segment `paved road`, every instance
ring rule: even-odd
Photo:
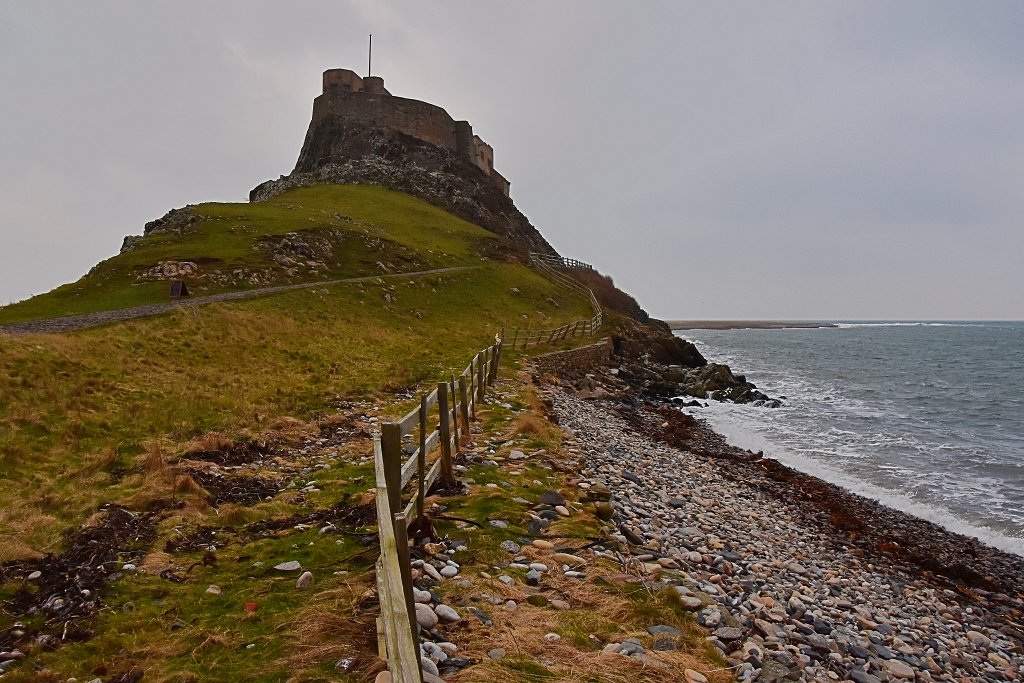
[[[121,309],[0,325],[0,333],[12,334],[55,333],[72,331],[105,324],[155,315],[167,312],[179,307],[188,307],[217,302],[251,298],[263,295],[308,288],[344,283],[367,282],[380,278],[391,279],[462,271],[476,268],[473,266],[459,266],[436,269],[401,273],[367,276],[327,281],[320,281],[239,291]]]

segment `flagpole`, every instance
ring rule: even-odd
[[[368,62],[368,71],[367,76],[372,76],[372,34],[369,34],[369,39]]]

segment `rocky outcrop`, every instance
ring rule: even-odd
[[[617,395],[624,396],[638,394],[651,399],[668,399],[689,405],[701,405],[696,398],[777,407],[782,403],[760,391],[742,375],[735,375],[727,365],[708,362],[692,343],[663,331],[659,326],[638,324],[634,321],[624,320],[616,325],[611,338],[611,355],[605,342],[571,351],[549,354],[537,358],[537,369],[546,373],[554,373],[586,399]],[[563,358],[575,360],[577,352],[586,363],[561,362]],[[590,349],[600,350],[600,354],[592,355]]]
[[[332,117],[311,123],[296,166],[291,174],[260,184],[250,192],[250,202],[263,201],[292,188],[320,184],[365,184],[378,185],[413,195],[497,234],[507,237],[520,249],[555,255],[555,251],[536,229],[480,168],[460,158],[453,152],[397,131],[376,128],[363,122],[343,117]]]
[[[171,233],[182,234],[188,227],[201,220],[200,216],[192,212],[190,205],[186,207],[171,209],[163,216],[145,224],[142,235],[129,235],[124,238],[120,253],[124,253],[132,250],[142,241],[144,237],[152,233]]]
[[[778,400],[770,398],[759,390],[742,375],[734,375],[726,364],[709,363],[696,369],[679,366],[665,366],[656,370],[659,379],[648,381],[642,390],[649,396],[673,397],[690,396],[696,398],[743,403],[751,403],[773,407],[780,405]],[[649,373],[640,373],[637,368],[627,366],[620,369],[620,373],[633,378],[644,379]]]

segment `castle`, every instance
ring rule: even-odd
[[[330,69],[324,72],[322,93],[314,99],[312,117],[293,171],[285,176],[258,184],[250,193],[250,202],[264,201],[290,189],[318,184],[362,184],[382,186],[422,199],[488,231],[508,238],[518,249],[558,256],[556,251],[517,208],[509,195],[510,182],[493,168],[493,148],[476,135],[468,121],[455,121],[443,108],[429,103],[390,95],[381,77],[361,77],[349,69]]]
[[[493,148],[474,133],[469,122],[454,120],[443,108],[421,101],[393,96],[386,89],[382,78],[374,76],[361,77],[349,69],[329,69],[323,73],[323,93],[314,100],[311,128],[331,118],[351,119],[375,128],[392,130],[421,140],[450,151],[462,159],[474,165],[487,175],[504,196],[509,197],[510,182],[493,168]]]

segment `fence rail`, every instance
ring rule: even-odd
[[[561,271],[565,269],[579,269],[593,271],[593,267],[578,260],[552,256],[543,254],[530,253],[531,265],[538,271],[562,287],[578,293],[590,302],[594,315],[589,319],[575,321],[554,329],[515,328],[510,334],[502,334],[503,342],[514,348],[527,348],[542,344],[551,343],[578,336],[591,336],[599,330],[603,323],[603,311],[596,297],[591,289]]]
[[[380,612],[378,624],[379,651],[387,661],[394,683],[422,683],[419,646],[413,598],[408,528],[423,517],[425,496],[436,481],[455,484],[453,458],[463,440],[467,440],[488,386],[496,382],[503,344],[499,341],[494,345],[478,352],[463,371],[421,397],[419,405],[397,421],[384,422],[373,440],[376,486],[376,503],[381,554],[376,564]],[[407,459],[403,448],[404,438],[414,432],[418,437],[418,443]],[[403,505],[403,490],[415,478],[418,484],[409,494],[409,502]],[[439,447],[440,451],[428,468],[428,457]],[[436,422],[430,418],[436,405]]]
[[[555,268],[588,270],[593,271],[594,269],[590,264],[574,259],[570,259],[558,256],[554,256],[532,252],[530,253],[531,263],[543,263]]]

